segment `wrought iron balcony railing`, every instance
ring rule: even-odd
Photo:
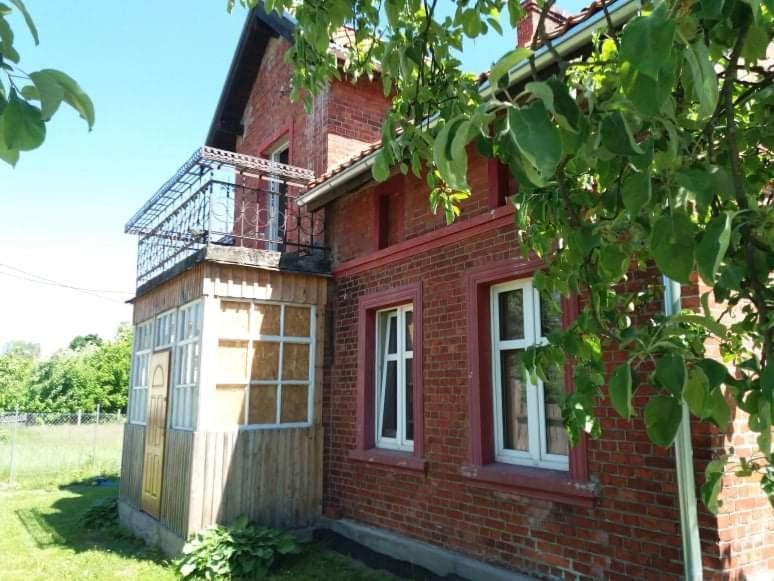
[[[126,232],[139,234],[137,272],[137,287],[142,286],[206,247],[224,247],[243,248],[287,255],[327,257],[322,213],[312,214],[298,207],[290,190],[311,178],[311,171],[247,156],[239,156],[235,164],[233,154],[204,147],[182,167],[127,224]],[[263,181],[269,185],[268,189],[257,188]]]

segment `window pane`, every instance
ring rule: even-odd
[[[386,378],[382,387],[382,426],[381,437],[391,438],[395,438],[397,434],[397,361],[388,361],[387,364]]]
[[[262,335],[269,335],[276,336],[280,335],[280,305],[256,304],[255,322],[256,326],[255,332]]]
[[[285,384],[282,386],[281,405],[281,416],[280,421],[284,423],[295,422],[305,422],[308,418],[308,385],[289,385]]]
[[[254,349],[251,374],[251,380],[277,380],[279,367],[279,348],[280,344],[266,341],[254,342]]]
[[[541,335],[546,338],[551,332],[562,329],[562,315],[561,310],[557,310],[551,303],[552,301],[550,297],[546,297],[541,292],[540,300]],[[553,296],[553,300],[559,308],[561,305],[561,298],[558,292]]]
[[[517,289],[515,290],[498,293],[499,309],[500,340],[505,340],[524,339],[523,289]]]
[[[276,409],[277,385],[255,385],[250,387],[250,393],[248,419],[248,424],[272,424],[276,423]]]
[[[228,384],[246,383],[247,365],[247,341],[239,341],[221,340],[219,342],[217,368],[217,383]]]
[[[561,411],[561,397],[564,391],[564,375],[563,370],[552,367],[549,371],[549,382],[544,382],[544,395],[546,426],[546,449],[549,454],[567,455],[569,446],[568,439],[563,423]]]
[[[506,449],[527,451],[529,449],[528,432],[527,383],[520,350],[509,350],[500,352],[501,360],[501,372],[502,384],[501,388],[502,404],[502,415],[503,447]]]
[[[247,335],[249,331],[249,321],[250,303],[227,301],[221,301],[221,326],[220,333],[222,337],[242,337]],[[182,338],[187,334],[184,329]],[[186,327],[182,323],[181,327]]]
[[[282,380],[307,380],[309,373],[309,356],[310,344],[305,344],[285,343],[283,349],[283,361]]]
[[[405,347],[406,351],[413,351],[414,326],[413,319],[413,311],[406,311],[405,314]]]
[[[405,371],[406,375],[405,379],[406,393],[406,423],[406,441],[413,441],[414,437],[413,404],[413,359],[405,359]]]
[[[397,353],[397,316],[393,314],[389,317],[388,330],[388,353],[393,354]]]
[[[310,337],[310,308],[304,307],[291,307],[289,306],[285,308],[284,325],[284,335],[296,337]]]
[[[218,425],[239,425],[244,423],[244,400],[245,390],[244,386],[218,385],[216,388],[216,414],[215,418]]]

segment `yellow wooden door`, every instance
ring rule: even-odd
[[[145,444],[142,495],[142,510],[159,519],[161,498],[164,444],[165,438],[167,400],[169,376],[170,350],[152,354],[149,369],[149,396],[148,411],[145,435]]]

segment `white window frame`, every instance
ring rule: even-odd
[[[279,237],[279,194],[281,190],[279,181],[272,179],[269,183],[269,191],[273,194],[269,198],[269,212],[268,237],[270,241],[267,245],[268,249],[274,251],[278,250],[278,243],[273,241]],[[272,162],[281,163],[279,160],[283,152],[288,151],[289,155],[289,141],[286,139],[273,147],[268,153],[269,158]]]
[[[250,320],[248,334],[219,337],[219,341],[247,342],[247,360],[243,382],[225,383],[219,385],[244,385],[244,412],[243,423],[236,426],[240,431],[271,429],[305,428],[312,426],[314,421],[314,404],[317,314],[315,305],[277,301],[255,300],[222,297],[221,301],[236,303],[246,303],[251,305],[249,314]],[[277,387],[275,417],[275,423],[248,424],[250,404],[250,387],[257,385],[273,385]],[[254,352],[254,344],[261,341],[279,343],[278,366],[278,378],[274,380],[250,380]],[[281,422],[282,385],[307,385],[307,422]],[[309,344],[308,380],[282,380],[284,344]],[[280,305],[280,335],[272,335],[253,333],[253,320],[257,305]],[[306,337],[284,336],[285,311],[286,307],[307,308],[310,312],[310,335]]]
[[[414,452],[414,441],[407,439],[406,432],[407,428],[408,404],[406,396],[406,360],[413,359],[413,350],[407,350],[405,345],[406,327],[406,313],[411,312],[413,317],[413,304],[406,304],[379,310],[375,314],[376,322],[374,326],[376,335],[375,346],[375,371],[374,384],[376,392],[374,399],[376,408],[374,418],[375,438],[374,442],[377,448],[409,452]],[[396,438],[382,437],[387,370],[389,361],[395,361],[397,369],[396,394],[397,421]],[[396,353],[388,354],[390,321],[396,318]],[[384,319],[386,328],[383,332],[381,327]]]
[[[155,324],[153,332],[152,345],[154,351],[159,351],[173,346],[175,342],[177,329],[176,324],[177,310],[173,308],[158,314],[155,319]]]
[[[147,417],[148,368],[155,338],[154,331],[154,317],[136,325],[134,331],[134,340],[132,360],[131,381],[128,405],[128,423],[136,425],[146,425]],[[138,398],[141,392],[145,394],[143,400],[145,405],[140,408],[141,402]],[[140,343],[142,338],[147,338],[147,345],[142,349]],[[141,366],[139,362],[144,359],[145,364]]]
[[[203,325],[203,299],[198,299],[179,307],[176,312],[174,334],[174,342],[172,356],[172,367],[173,371],[170,418],[171,428],[176,430],[189,431],[195,429],[195,418],[201,371],[201,340]],[[184,321],[188,321],[191,313],[195,314],[193,333],[185,336],[182,327]],[[188,381],[181,381],[183,377]]]
[[[549,453],[547,449],[547,423],[545,415],[545,388],[542,380],[538,378],[535,384],[526,372],[528,432],[528,451],[513,450],[504,448],[502,386],[501,352],[516,349],[523,350],[535,344],[543,344],[548,341],[542,334],[541,313],[539,292],[534,288],[533,279],[521,279],[491,286],[490,290],[491,336],[492,393],[494,406],[495,461],[565,471],[569,470],[569,456]],[[500,340],[500,309],[498,294],[514,290],[523,290],[523,313],[524,339]]]

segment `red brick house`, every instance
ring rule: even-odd
[[[192,247],[189,223],[184,236],[170,229],[164,240],[181,238],[185,251],[156,262],[140,280],[135,305],[136,341],[121,491],[121,520],[170,547],[207,523],[227,521],[241,513],[282,526],[318,526],[439,575],[505,579],[519,571],[542,578],[679,579],[683,571],[674,452],[650,444],[641,421],[624,422],[607,404],[599,407],[605,437],[569,447],[557,403],[561,390],[571,389],[570,374],[533,385],[523,376],[519,352],[574,316],[578,300],[563,298],[561,314],[546,309],[530,282],[541,261],[524,259],[517,245],[509,196],[516,186],[498,163],[472,155],[469,179],[473,194],[452,226],[430,212],[425,182],[397,174],[381,184],[372,181],[370,169],[378,144],[381,120],[388,104],[377,84],[336,82],[316,100],[310,115],[288,100],[289,67],[281,60],[290,43],[293,22],[256,9],[248,19],[207,139],[207,149],[176,181],[188,186],[191,167],[212,171],[209,160],[228,158],[240,192],[225,200],[261,215],[243,229],[245,210],[229,216],[227,232],[205,227],[207,241]],[[727,478],[720,515],[700,511],[699,521],[705,578],[765,579],[774,567],[774,518],[756,483]],[[582,53],[593,30],[605,24],[600,5],[594,4],[574,18],[555,16],[554,47]],[[739,412],[733,433],[721,434],[699,425],[692,427],[696,478],[701,483],[704,464],[727,443],[745,448],[745,420]],[[172,210],[174,186],[150,201],[126,228],[151,238],[185,210]],[[157,383],[148,360],[170,348],[171,380]],[[639,6],[630,0],[609,3],[613,20],[620,25]],[[684,287],[685,305],[697,300],[699,287]],[[171,342],[154,340],[167,324],[173,328]],[[180,332],[193,304],[200,313]],[[632,273],[632,285],[653,273]],[[187,345],[196,345],[194,357],[186,359]],[[160,413],[147,400],[164,402]],[[529,37],[528,22],[518,32]]]

